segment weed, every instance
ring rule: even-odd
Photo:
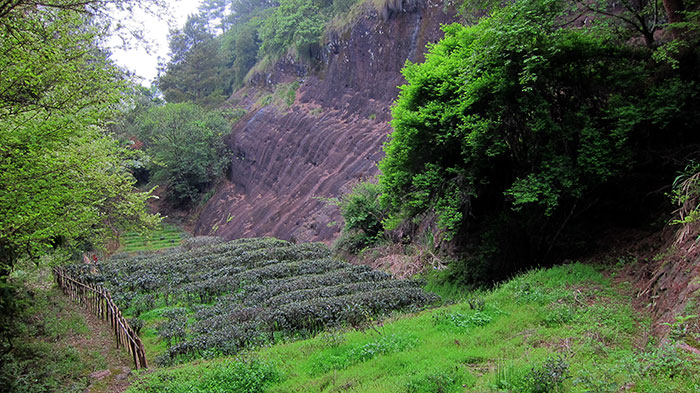
[[[574,319],[575,312],[574,308],[568,305],[564,304],[558,304],[555,306],[549,308],[548,312],[544,315],[543,319],[545,326],[550,327],[554,327],[562,325],[570,322]]]
[[[478,311],[471,314],[467,314],[459,312],[440,312],[433,315],[433,324],[436,326],[443,326],[454,327],[464,329],[477,326],[478,327],[487,325],[493,321],[493,317],[487,313],[482,311]]]
[[[324,343],[325,347],[330,348],[335,348],[345,343],[345,335],[341,332],[337,330],[329,330],[331,331],[326,331],[322,333],[318,338]]]
[[[341,370],[353,365],[366,362],[378,356],[401,352],[414,347],[418,344],[418,338],[411,336],[390,335],[381,337],[373,341],[347,349],[339,348],[335,348],[335,350],[320,354],[316,356],[313,362],[312,370],[313,374],[324,373],[333,370]]]
[[[697,319],[699,317],[696,315],[676,315],[674,323],[663,323],[670,327],[669,338],[674,341],[681,341],[691,334],[691,322]]]
[[[425,375],[421,375],[413,378],[407,383],[406,389],[408,393],[437,393],[460,392],[462,388],[459,376],[449,372],[437,372]]]
[[[604,367],[595,371],[582,370],[573,382],[574,386],[579,386],[583,389],[581,393],[615,393],[619,391],[619,385],[614,380],[614,374],[609,367]]]
[[[631,359],[634,363],[630,368],[637,371],[635,372],[641,376],[664,377],[672,377],[676,375],[682,374],[687,372],[689,364],[679,351],[675,343],[665,343],[660,346],[652,348]]]
[[[514,391],[522,391],[524,386],[523,381],[524,381],[525,373],[521,368],[516,367],[510,363],[506,364],[505,359],[499,359],[496,363],[496,370],[492,377],[492,388],[497,390]]]
[[[568,364],[562,357],[550,357],[545,360],[543,364],[538,367],[532,368],[530,372],[526,375],[525,380],[526,391],[532,393],[544,393],[557,392],[561,391],[564,381],[570,377]]]
[[[466,300],[469,305],[470,309],[480,311],[484,311],[486,302],[482,299],[484,298],[477,297],[473,297]]]

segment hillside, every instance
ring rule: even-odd
[[[217,389],[228,392],[337,392],[616,392],[621,391],[650,392],[697,392],[700,387],[696,378],[700,365],[700,359],[685,347],[699,332],[688,330],[688,320],[671,323],[673,339],[659,344],[650,333],[650,316],[642,309],[636,309],[628,302],[634,291],[629,282],[617,280],[618,268],[584,265],[576,263],[550,269],[536,270],[517,277],[489,291],[462,292],[463,299],[454,304],[413,314],[404,314],[381,320],[372,328],[329,330],[311,339],[288,343],[282,342],[232,358],[223,358],[155,371],[138,379],[127,392],[205,392]]]
[[[0,390],[15,392],[94,391],[193,393],[315,392],[688,393],[700,391],[700,41],[700,1],[459,0],[203,0],[197,12],[170,33],[170,56],[151,88],[139,86],[111,60],[103,45],[116,22],[104,13],[112,5],[131,12],[131,0],[57,0],[49,4],[20,0],[0,6],[0,87]]]
[[[377,173],[377,162],[383,157],[382,146],[389,133],[390,108],[398,93],[398,86],[405,83],[400,72],[406,61],[421,61],[426,45],[442,38],[440,25],[454,20],[453,11],[448,11],[446,3],[417,2],[411,7],[408,2],[385,18],[371,6],[355,21],[339,33],[329,36],[321,54],[323,64],[320,72],[290,58],[281,60],[269,73],[262,73],[253,78],[253,86],[235,93],[230,102],[250,111],[236,123],[227,141],[235,156],[226,182],[219,186],[200,213],[194,231],[198,235],[217,235],[228,239],[255,236],[272,236],[287,240],[331,242],[341,229],[341,218],[336,207],[326,205],[322,199],[338,197],[358,182],[374,178]],[[260,90],[272,92],[279,86],[285,86],[300,81],[291,106],[284,108],[272,104],[259,106]]]

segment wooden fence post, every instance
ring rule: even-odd
[[[110,327],[114,332],[117,349],[121,346],[126,348],[133,359],[134,363],[136,369],[144,368],[148,367],[145,353],[145,349],[142,342],[133,329],[131,328],[119,309],[113,301],[109,292],[100,286],[81,282],[67,275],[64,270],[59,267],[54,267],[53,270],[55,280],[58,287],[72,300],[82,305],[102,320],[109,321]]]

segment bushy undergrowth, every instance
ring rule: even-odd
[[[346,325],[363,327],[376,316],[402,309],[414,309],[436,301],[438,297],[422,290],[417,282],[408,280],[394,280],[387,274],[362,266],[352,265],[331,258],[329,249],[323,244],[294,244],[274,239],[242,239],[225,243],[207,242],[198,248],[191,240],[186,247],[172,249],[161,253],[120,254],[98,264],[96,270],[80,265],[71,266],[71,271],[85,280],[101,284],[111,289],[114,300],[124,308],[126,313],[134,317],[144,314],[158,322],[155,331],[168,348],[158,359],[163,362],[202,356],[209,357],[236,353],[243,348],[274,342],[282,338],[304,336],[317,332],[328,326]]]

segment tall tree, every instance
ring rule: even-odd
[[[220,50],[221,42],[220,38],[214,36],[208,29],[208,20],[200,14],[190,16],[182,29],[171,32],[170,41],[170,50],[171,60],[164,68],[164,72],[158,80],[158,85],[165,97],[166,101],[173,103],[192,102],[209,107],[214,107],[221,103],[230,93],[232,69],[227,66]]]
[[[229,124],[221,114],[216,111],[208,111],[193,103],[170,103],[163,106],[153,107],[137,119],[133,127],[137,135],[144,143],[146,151],[152,158],[151,170],[153,179],[168,186],[169,194],[175,201],[184,204],[194,201],[205,188],[217,177],[221,175],[230,162],[230,157],[221,137],[230,131]]]
[[[0,83],[0,226],[0,276],[6,276],[17,258],[42,254],[60,242],[69,244],[76,239],[85,239],[96,245],[127,228],[153,224],[157,218],[146,213],[145,204],[147,193],[133,193],[133,178],[125,167],[126,151],[105,133],[104,127],[123,99],[127,84],[119,69],[112,64],[97,44],[107,27],[92,15],[93,7],[102,6],[102,2],[56,1],[45,3],[35,2],[4,2],[0,14],[0,69],[4,70]]]

